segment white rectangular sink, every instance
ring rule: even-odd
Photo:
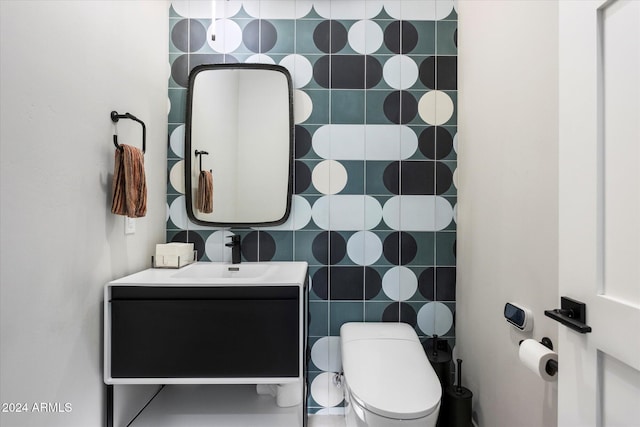
[[[217,262],[197,262],[184,267],[178,270],[174,269],[152,268],[124,277],[113,282],[117,284],[150,285],[222,285],[262,284],[266,285],[295,284],[303,285],[306,280],[308,263],[304,262],[273,262],[248,262],[236,264]]]
[[[275,270],[284,269],[288,267],[271,263],[258,263],[232,264],[206,262],[204,263],[197,263],[191,266],[184,268],[171,276],[175,278],[196,279],[200,280],[204,279],[258,279],[270,273],[272,274],[276,272]]]

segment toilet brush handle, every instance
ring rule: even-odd
[[[462,360],[461,359],[457,359],[457,385],[456,392],[458,393],[462,393],[462,385],[461,380],[462,376],[461,371]]]

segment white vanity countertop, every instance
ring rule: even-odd
[[[272,286],[293,284],[302,286],[306,282],[308,264],[304,262],[246,262],[237,264],[210,262],[197,262],[179,269],[152,268],[135,273],[110,282],[108,285],[167,286],[185,285],[194,286],[208,286],[259,285]]]

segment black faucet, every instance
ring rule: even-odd
[[[241,249],[240,236],[238,235],[227,236],[232,239],[231,242],[225,244],[226,247],[230,247],[232,251],[232,264],[239,264],[241,261]]]

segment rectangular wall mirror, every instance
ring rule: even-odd
[[[292,180],[293,128],[292,81],[289,73],[284,67],[266,64],[213,64],[196,66],[189,75],[185,140],[185,173],[187,213],[190,219],[197,224],[224,227],[240,227],[278,225],[284,222],[289,215],[291,204]]]

